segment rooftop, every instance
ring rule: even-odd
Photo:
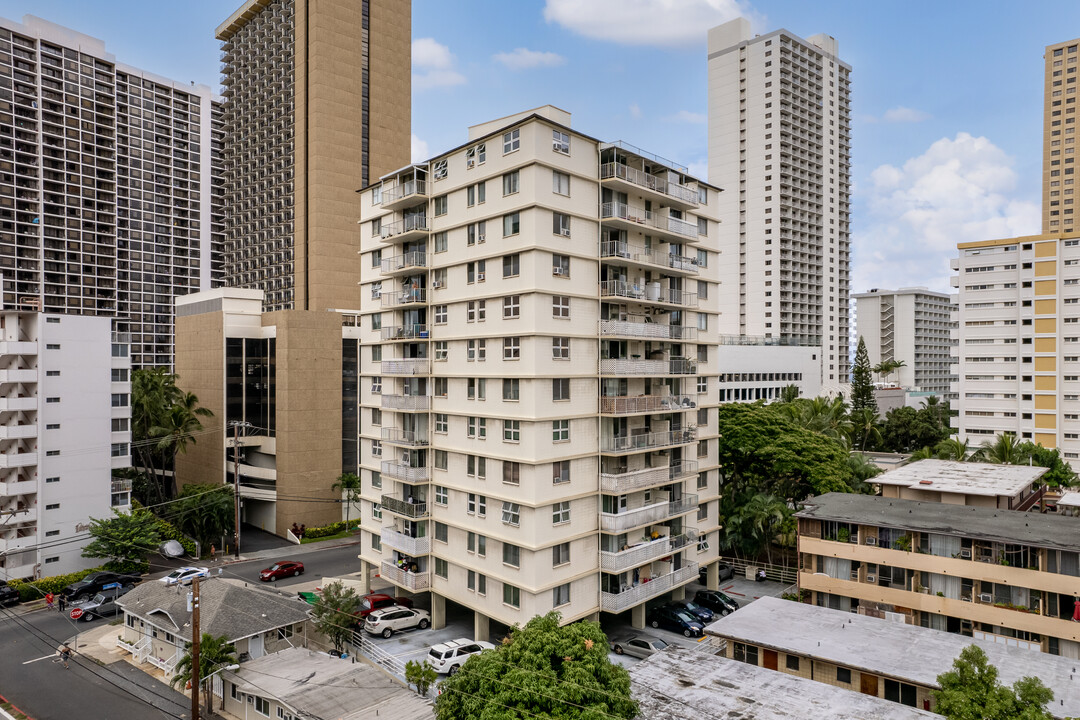
[[[1067,491],[1062,494],[1060,498],[1056,501],[1056,505],[1060,507],[1080,507],[1080,492],[1074,491]]]
[[[433,716],[430,704],[377,668],[364,663],[355,663],[301,648],[291,648],[244,663],[238,671],[222,673],[228,681],[236,684],[238,690],[247,694],[274,698],[306,717],[325,718],[339,718],[343,720],[372,720],[379,717],[397,720],[427,720]]]
[[[934,492],[986,496],[1004,496],[1013,497],[1036,482],[1049,469],[1039,466],[1007,465],[927,459],[910,463],[872,478],[874,484],[904,486],[915,489]]]
[[[683,720],[688,717],[704,720],[911,720],[941,718],[932,713],[801,677],[771,670],[678,646],[671,646],[630,668],[632,695],[640,704],[640,717],[652,720]]]
[[[820,660],[936,689],[938,675],[951,669],[953,661],[965,647],[975,644],[985,651],[1003,683],[1010,685],[1022,677],[1036,676],[1055,693],[1050,709],[1056,717],[1072,717],[1080,714],[1080,676],[1075,673],[1080,664],[1077,660],[964,636],[771,597],[764,597],[706,627],[708,634]]]
[[[931,502],[924,502],[846,493],[830,493],[810,499],[797,517],[881,526],[923,532],[1073,551],[1080,551],[1080,520],[1074,517]]]

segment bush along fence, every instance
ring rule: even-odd
[[[346,524],[343,520],[326,526],[311,528],[305,528],[302,539],[306,540],[326,538],[343,533],[346,529]],[[360,525],[360,519],[353,519],[348,522],[348,530],[357,529]]]

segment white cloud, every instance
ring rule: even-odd
[[[707,120],[707,116],[703,113],[696,113],[685,110],[682,110],[675,114],[664,118],[667,122],[673,122],[697,124],[704,124]]]
[[[885,164],[872,171],[866,196],[867,212],[863,217],[865,227],[855,226],[853,291],[860,292],[874,287],[887,288],[924,285],[939,291],[950,291],[950,259],[956,256],[958,243],[1038,233],[1040,222],[1040,206],[1016,193],[1016,178],[1012,158],[986,138],[960,132],[953,138],[942,138],[931,145],[922,155],[907,160],[901,168]]]
[[[555,23],[586,37],[628,45],[644,45],[668,47],[679,47],[694,43],[704,43],[708,29],[741,16],[749,17],[752,22],[759,20],[746,0],[587,0],[545,0],[544,19],[550,23]]]
[[[881,117],[870,115],[862,116],[866,122],[873,123],[883,122],[886,123],[917,123],[922,122],[931,118],[930,114],[923,111],[902,106],[900,106],[886,110]]]
[[[418,163],[430,159],[428,143],[412,133],[411,138],[411,162]]]
[[[552,52],[536,51],[523,48],[517,48],[511,53],[498,53],[493,56],[494,60],[513,70],[521,70],[542,67],[553,67],[562,65],[567,61],[564,57]]]
[[[446,45],[442,45],[432,38],[419,38],[412,42],[412,64],[413,68],[412,83],[414,89],[423,90],[432,88],[456,86],[466,83],[466,78],[454,68],[455,58]]]
[[[631,118],[640,118],[642,114],[641,108],[637,103],[633,103],[628,108]]]

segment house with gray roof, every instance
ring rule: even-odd
[[[285,595],[255,587],[238,580],[212,578],[200,581],[200,631],[215,636],[224,636],[236,647],[238,658],[243,661],[293,646],[306,646],[310,606],[293,595]],[[192,641],[191,629],[190,586],[170,586],[150,580],[137,586],[117,601],[124,614],[124,629],[117,642],[118,646],[130,652],[137,664],[147,662],[160,669],[169,677],[184,654],[185,643]]]

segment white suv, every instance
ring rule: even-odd
[[[493,644],[482,641],[473,641],[466,638],[438,644],[431,647],[427,660],[431,663],[437,672],[454,675],[468,659],[471,655],[478,654],[485,650],[494,648]]]
[[[393,632],[416,627],[423,630],[430,626],[430,617],[427,611],[420,609],[411,609],[396,605],[373,611],[365,618],[364,629],[369,633],[387,638],[391,637]]]

